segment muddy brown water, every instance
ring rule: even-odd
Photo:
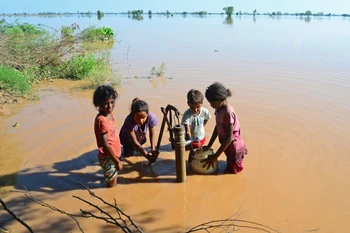
[[[176,183],[174,152],[170,149],[167,131],[163,136],[160,159],[149,168],[142,157],[132,157],[124,160],[124,169],[118,179],[118,186],[113,189],[106,189],[96,158],[96,148],[93,130],[93,121],[96,113],[91,100],[93,91],[80,89],[81,83],[61,80],[45,83],[37,89],[40,99],[15,106],[11,110],[12,114],[0,117],[0,178],[6,182],[0,194],[10,208],[37,232],[79,232],[75,222],[70,218],[31,202],[20,191],[27,190],[40,199],[68,212],[78,213],[80,209],[93,209],[71,196],[76,195],[98,204],[77,182],[88,185],[93,192],[112,203],[116,200],[120,208],[132,217],[144,232],[184,232],[197,225],[208,221],[231,218],[235,218],[263,224],[283,232],[347,232],[350,227],[350,181],[348,173],[350,168],[349,146],[350,128],[349,55],[344,51],[349,51],[349,32],[341,29],[337,38],[331,36],[333,31],[344,25],[345,20],[314,20],[310,23],[290,18],[286,20],[258,19],[255,24],[251,19],[236,19],[232,26],[222,25],[218,30],[233,36],[216,38],[201,40],[201,34],[190,34],[188,40],[174,44],[174,37],[159,29],[157,38],[146,36],[141,40],[135,37],[136,32],[144,26],[152,28],[163,23],[163,19],[154,18],[150,21],[138,22],[123,19],[107,18],[105,23],[112,25],[113,19],[128,23],[129,28],[121,25],[119,37],[126,38],[114,51],[115,56],[121,55],[113,66],[126,76],[139,78],[124,78],[118,91],[120,95],[114,111],[119,127],[128,113],[131,101],[135,96],[148,101],[152,112],[161,120],[160,108],[170,104],[175,105],[182,113],[186,108],[186,93],[191,88],[196,88],[204,92],[206,87],[216,80],[222,82],[235,93],[229,100],[237,112],[249,153],[245,160],[245,170],[237,175],[222,175],[225,163],[223,154],[219,160],[219,175],[200,175],[188,174],[186,183]],[[199,32],[217,29],[216,18],[200,19],[180,19],[174,22],[174,31],[180,31],[180,26],[187,25],[182,30]],[[81,224],[85,232],[119,232],[116,228],[94,219],[82,219]],[[151,66],[158,65],[162,60],[167,63],[166,78],[146,79]],[[11,217],[0,208],[0,222],[6,222],[1,226],[13,232],[26,232],[22,225],[7,220]],[[255,40],[253,35],[267,31],[271,34],[271,40],[265,39]],[[206,125],[206,135],[208,140],[214,125],[214,117]],[[158,49],[147,49],[147,44],[159,42]],[[240,227],[241,232],[256,232],[256,230]],[[213,110],[205,100],[204,106],[213,114]],[[313,32],[317,34],[299,34],[300,30]],[[255,33],[245,35],[252,27]],[[213,147],[215,151],[220,145],[216,142]],[[156,129],[157,136],[159,132],[159,125]],[[327,43],[331,48],[322,46]]]

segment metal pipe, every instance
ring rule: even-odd
[[[177,182],[181,183],[186,181],[186,169],[185,150],[185,142],[186,144],[185,137],[185,129],[183,125],[175,125],[173,128],[175,139],[175,152],[176,168]]]

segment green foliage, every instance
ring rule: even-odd
[[[11,24],[7,23],[5,19],[2,19],[0,22],[0,32],[1,34],[12,35],[24,34],[35,35],[40,35],[45,33],[45,31],[42,27],[33,25],[28,23],[22,23],[16,22],[13,24]]]
[[[112,29],[107,27],[96,28],[92,27],[82,31],[78,31],[80,28],[76,23],[69,26],[62,26],[60,32],[51,34],[48,30],[41,29],[41,27],[28,24],[9,24],[4,20],[0,20],[0,63],[1,71],[0,88],[12,93],[24,93],[29,91],[31,85],[39,82],[44,79],[64,78],[78,80],[85,79],[90,80],[93,85],[107,82],[114,83],[120,82],[115,77],[112,70],[109,66],[108,60],[110,55],[110,51],[114,44],[114,33]]]
[[[134,16],[138,17],[142,15],[143,14],[143,10],[135,10],[131,11],[131,14]]]
[[[114,35],[114,33],[112,29],[108,27],[105,27],[97,28],[93,26],[88,28],[83,31],[82,36],[83,41],[107,41],[113,39]]]
[[[224,7],[223,9],[225,13],[227,16],[231,16],[232,15],[234,11],[234,7],[232,6],[227,6],[229,7]]]
[[[116,86],[120,85],[120,82],[122,78],[121,76],[114,73],[111,69],[106,66],[101,66],[100,69],[95,69],[87,76],[87,80],[89,80],[91,85],[91,88],[95,88],[94,89],[100,85],[104,84],[108,84],[112,86]]]
[[[152,67],[149,78],[164,76],[164,70],[166,69],[166,65],[165,62],[162,62],[159,68],[158,69],[154,66]]]
[[[97,12],[97,16],[98,20],[100,20],[104,17],[104,13],[99,10]]]
[[[311,16],[312,14],[313,13],[309,10],[305,12],[306,17],[307,16]]]
[[[93,71],[104,65],[105,65],[102,61],[98,59],[93,53],[87,55],[83,54],[79,55],[75,55],[69,60],[68,60],[61,65],[62,68],[65,67],[64,72],[62,72],[61,76],[62,78],[75,79],[80,79],[78,80],[84,79]]]
[[[0,89],[3,89],[9,91],[10,93],[17,94],[23,94],[28,92],[31,88],[30,82],[29,82],[28,78],[16,70],[12,68],[4,66],[0,66]]]
[[[64,37],[69,37],[73,36],[74,31],[70,28],[72,27],[66,26],[62,26],[61,29],[61,35]]]
[[[74,23],[69,26],[62,26],[61,29],[61,37],[64,38],[70,38],[72,39],[75,35],[75,34],[80,28],[78,24],[76,23]]]

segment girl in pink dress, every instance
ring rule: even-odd
[[[206,89],[205,96],[209,102],[211,106],[215,109],[216,123],[213,133],[207,147],[211,148],[213,144],[217,137],[219,138],[220,146],[214,155],[203,161],[205,163],[203,167],[207,166],[208,170],[212,166],[214,166],[214,163],[223,152],[224,152],[227,158],[227,163],[226,172],[235,174],[243,170],[243,163],[244,157],[247,153],[246,146],[241,135],[240,125],[236,114],[230,104],[228,104],[227,98],[232,96],[232,93],[230,89],[226,89],[224,85],[220,83],[215,82]]]

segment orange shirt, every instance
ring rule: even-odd
[[[111,114],[113,120],[111,120],[99,113],[95,118],[94,129],[97,144],[99,152],[98,155],[99,158],[104,158],[109,155],[104,152],[104,150],[102,140],[102,134],[103,134],[107,133],[108,141],[109,144],[119,159],[121,156],[121,146],[119,137],[119,133],[117,131],[116,126],[116,122],[113,115]]]

